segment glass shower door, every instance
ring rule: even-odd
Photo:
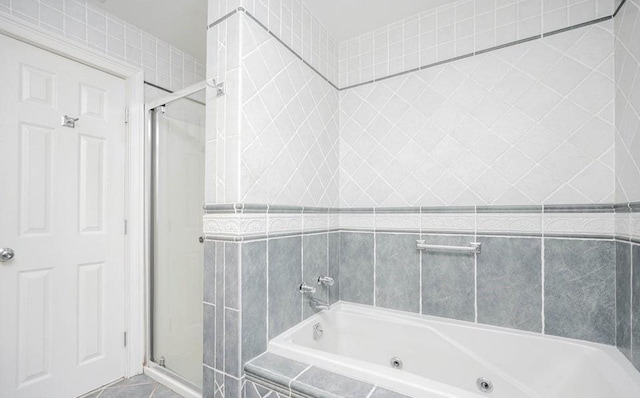
[[[199,92],[194,95],[176,100],[153,111],[154,121],[152,135],[153,167],[152,186],[152,214],[151,305],[151,360],[197,387],[202,388],[202,357],[203,245],[201,241],[204,192],[205,115],[204,94]]]

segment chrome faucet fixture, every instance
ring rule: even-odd
[[[334,279],[330,277],[326,276],[319,276],[317,280],[318,284],[319,285],[328,286],[332,286],[334,283]]]
[[[305,294],[313,294],[316,292],[316,288],[305,283],[301,283],[299,286],[299,292],[304,295]]]

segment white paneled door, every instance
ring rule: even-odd
[[[0,248],[12,249],[15,255],[11,260],[0,262],[0,398],[72,398],[123,376],[125,363],[124,215],[125,129],[126,83],[121,79],[0,34]],[[64,115],[77,119],[74,126],[61,126]],[[4,250],[6,260],[10,251]]]

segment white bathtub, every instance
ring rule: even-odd
[[[269,351],[290,358],[415,397],[481,397],[504,398],[532,397],[549,398],[640,398],[640,375],[615,347],[451,320],[340,302],[329,311],[323,311],[275,338],[269,344]],[[489,393],[481,392],[477,386],[477,381],[481,376],[493,382],[493,391]],[[396,356],[404,362],[400,371],[391,367],[390,360]],[[315,341],[313,329],[317,323],[321,323],[324,335]]]

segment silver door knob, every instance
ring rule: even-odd
[[[10,248],[0,248],[0,262],[7,262],[13,259],[15,255],[15,252]]]

